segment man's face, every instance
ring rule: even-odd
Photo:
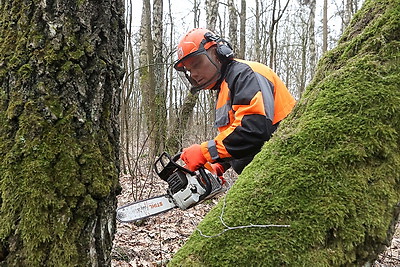
[[[215,51],[210,49],[206,51],[208,55],[202,54],[190,57],[182,62],[185,68],[188,72],[187,74],[191,76],[189,77],[195,81],[198,85],[207,84],[211,81],[216,82],[214,80],[219,73],[221,65],[215,54]]]

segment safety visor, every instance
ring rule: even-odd
[[[216,82],[221,76],[220,71],[216,65],[210,57],[207,51],[203,46],[197,50],[189,54],[178,61],[174,66],[174,67],[178,72],[179,75],[184,82],[184,83],[188,85],[185,80],[189,82],[191,87],[191,92],[194,93],[202,89],[210,89]],[[215,73],[209,80],[204,80],[199,83],[191,77],[191,72],[184,66],[190,64],[191,66],[195,62],[203,62],[208,61],[212,63],[215,67]],[[200,63],[195,65],[201,66],[202,64]]]

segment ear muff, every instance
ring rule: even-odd
[[[217,46],[216,50],[218,57],[222,60],[232,59],[234,57],[234,53],[232,48],[229,42],[222,38],[210,32],[208,32],[204,34],[204,37],[207,42],[212,42],[212,41],[216,42]]]

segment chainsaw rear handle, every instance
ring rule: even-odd
[[[165,181],[167,181],[168,177],[172,175],[177,169],[182,171],[188,173],[193,176],[197,174],[196,173],[176,163],[180,158],[181,152],[178,153],[171,158],[167,152],[163,152],[154,164],[155,170],[158,176]],[[199,173],[202,179],[201,180],[205,187],[205,193],[200,196],[200,200],[202,200],[210,194],[212,190],[212,187],[210,179],[205,171],[204,167],[199,167]]]
[[[168,178],[173,173],[178,169],[184,172],[188,173],[195,176],[195,172],[193,172],[176,163],[180,156],[180,152],[172,158],[171,157],[167,152],[163,152],[155,162],[154,165],[154,169],[157,174],[161,179],[166,181]]]
[[[203,179],[201,180],[205,186],[206,192],[200,196],[199,200],[201,201],[202,200],[210,194],[212,190],[212,185],[210,179],[205,171],[205,169],[203,166],[198,169],[200,175]],[[173,156],[172,160],[175,162],[179,160],[182,153],[183,152],[180,152]],[[181,166],[184,170],[185,171],[189,173],[193,173],[191,171]]]
[[[205,171],[204,167],[200,167],[199,170],[199,172],[205,183],[206,188],[206,192],[200,196],[199,201],[201,201],[211,193],[212,189],[212,185],[210,179]]]

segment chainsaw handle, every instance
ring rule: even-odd
[[[171,159],[175,164],[178,168],[179,169],[192,175],[196,175],[194,174],[196,173],[178,164],[176,164],[176,160],[177,161],[179,160],[182,153],[183,152],[178,152],[178,153],[174,155]]]
[[[203,179],[201,180],[204,181],[206,192],[200,196],[199,200],[201,201],[202,200],[210,194],[212,190],[212,187],[210,179],[205,171],[205,167],[203,166],[198,169],[200,175]],[[172,157],[172,161],[176,162],[180,157],[182,153],[183,152],[180,152],[178,153]],[[183,171],[190,173],[192,175],[195,173],[181,166],[179,167],[181,167]]]
[[[199,201],[203,200],[206,197],[211,193],[212,189],[212,187],[210,179],[205,171],[204,167],[200,167],[199,170],[199,172],[205,183],[205,186],[206,192],[200,196]]]

